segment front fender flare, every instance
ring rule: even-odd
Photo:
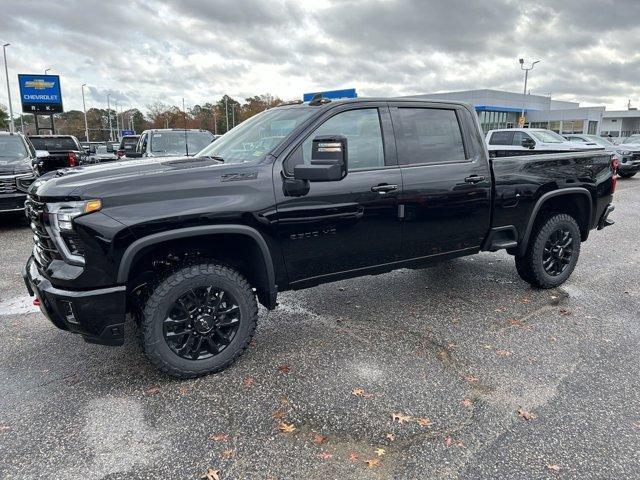
[[[217,234],[238,234],[250,237],[258,246],[261,252],[268,283],[267,289],[270,298],[272,297],[274,303],[277,289],[273,262],[269,248],[263,236],[254,228],[244,225],[212,225],[208,226],[200,226],[177,229],[158,233],[143,237],[133,242],[125,251],[121,259],[118,271],[117,281],[120,285],[126,283],[136,255],[145,248],[155,244],[161,243],[166,241],[197,236]]]

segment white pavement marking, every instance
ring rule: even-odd
[[[6,300],[0,302],[0,315],[12,315],[33,313],[40,312],[39,307],[33,305],[33,298],[26,296],[24,297],[17,297]]]

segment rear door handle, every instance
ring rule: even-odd
[[[465,178],[465,182],[469,183],[473,183],[473,184],[481,182],[485,180],[485,177],[483,176],[476,175],[472,175],[470,176]]]
[[[372,186],[371,189],[372,192],[376,192],[381,194],[385,194],[389,192],[394,191],[398,189],[398,185],[383,184],[379,184],[381,185]]]

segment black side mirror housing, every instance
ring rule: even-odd
[[[529,138],[524,138],[526,139],[523,139],[521,144],[522,146],[523,147],[531,149],[535,148],[535,142],[533,139]]]
[[[348,170],[347,166],[348,162],[347,141],[346,137],[338,135],[322,135],[314,138],[312,142],[312,153],[310,165],[301,164],[294,166],[294,178],[297,180],[305,180],[313,182],[340,181],[347,175]]]

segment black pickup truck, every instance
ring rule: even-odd
[[[69,135],[30,135],[29,138],[36,150],[48,151],[48,155],[38,159],[36,166],[39,175],[62,168],[79,166],[85,162],[87,155],[85,151],[76,137]]]
[[[259,303],[274,310],[278,291],[305,288],[339,279],[381,273],[400,268],[422,268],[438,261],[502,248],[514,256],[518,275],[537,288],[553,288],[565,282],[577,263],[581,244],[594,229],[608,226],[616,180],[612,156],[601,152],[537,155],[489,159],[474,109],[464,104],[393,99],[337,101],[317,99],[308,104],[282,105],[252,117],[193,157],[140,160],[63,170],[35,180],[26,204],[36,243],[23,273],[28,291],[37,296],[43,313],[59,328],[81,334],[86,341],[111,345],[123,344],[125,316],[129,313],[139,325],[143,347],[150,361],[166,373],[183,378],[219,371],[233,362],[247,348],[256,326]]]

